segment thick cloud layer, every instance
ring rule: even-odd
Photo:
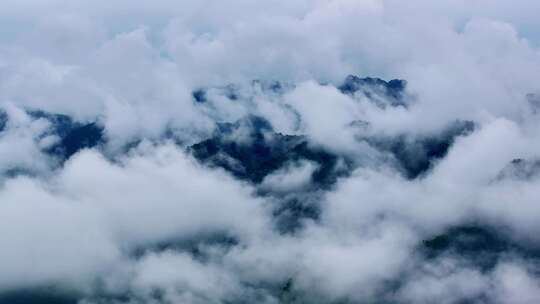
[[[118,1],[4,0],[0,16],[0,303],[467,303],[537,303],[540,299],[540,205],[540,84],[540,23],[534,14],[540,7],[536,1],[325,0],[303,1],[156,1],[145,3]]]

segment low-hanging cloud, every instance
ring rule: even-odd
[[[95,1],[86,3],[61,0],[6,0],[0,15],[0,304],[26,300],[35,303],[417,303],[536,303],[540,298],[538,216],[540,140],[538,105],[540,60],[536,1],[423,1],[368,0],[264,1],[157,1],[145,3]]]

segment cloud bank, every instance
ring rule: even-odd
[[[270,303],[537,303],[540,299],[540,228],[538,198],[540,194],[540,67],[538,3],[534,1],[460,1],[386,0],[212,1],[94,2],[5,0],[0,17],[0,303]]]

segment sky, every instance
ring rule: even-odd
[[[540,299],[540,204],[540,31],[540,2],[529,0],[268,0],[130,1],[4,0],[0,9],[0,267],[0,304],[27,295],[32,303],[122,304],[127,303],[538,303]],[[65,147],[80,145],[72,154]]]

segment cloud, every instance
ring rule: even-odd
[[[307,186],[310,182],[313,174],[318,167],[314,163],[304,161],[298,164],[285,168],[281,169],[266,176],[260,185],[264,189],[269,189],[277,192],[281,191],[288,192],[296,190],[301,190],[301,188]]]
[[[119,164],[112,164],[95,151],[84,151],[70,160],[62,171],[48,182],[22,177],[6,182],[1,192],[2,200],[3,253],[0,259],[4,270],[0,283],[1,288],[26,287],[57,282],[68,283],[73,279],[87,278],[106,273],[110,263],[122,258],[136,248],[166,241],[173,241],[215,234],[225,234],[248,242],[265,227],[264,209],[244,186],[237,184],[223,173],[206,171],[173,147],[163,147],[156,150],[152,149],[138,156],[128,157]],[[21,255],[20,248],[25,248],[25,253]]]
[[[62,0],[6,0],[0,13],[0,250],[0,295],[57,290],[84,303],[219,303],[242,302],[283,303],[355,303],[381,300],[400,303],[455,303],[461,301],[534,303],[539,298],[537,215],[538,180],[534,171],[540,137],[538,116],[534,107],[540,73],[539,26],[535,1],[520,0],[509,4],[504,1],[345,0],[287,1],[155,1],[151,4],[100,0],[85,3]],[[496,250],[470,235],[454,233],[464,227],[493,232],[505,249]],[[488,268],[475,264],[468,250],[494,257]],[[95,132],[71,132],[87,126]],[[431,257],[430,245],[441,250]]]

